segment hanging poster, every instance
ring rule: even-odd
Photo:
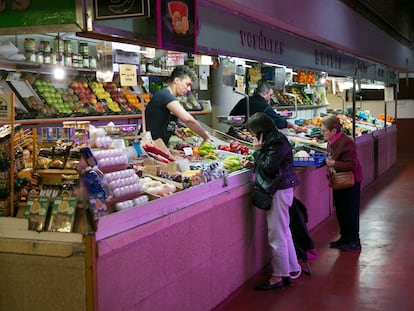
[[[197,0],[184,0],[178,1],[162,0],[164,1],[158,0],[157,12],[158,22],[158,35],[160,48],[167,50],[171,50],[191,53],[195,53],[196,48],[197,18],[196,7],[197,9]]]
[[[95,19],[109,19],[118,18],[141,17],[146,17],[150,15],[149,8],[149,0],[98,0],[94,0],[95,15]]]

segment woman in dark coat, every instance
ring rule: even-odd
[[[289,215],[289,207],[292,205],[294,196],[294,188],[298,182],[294,169],[292,149],[287,139],[282,133],[278,131],[272,119],[264,113],[257,112],[247,121],[247,126],[253,137],[255,183],[273,194],[271,209],[266,211],[268,234],[268,242],[271,248],[272,254],[272,274],[266,282],[256,287],[257,290],[268,290],[280,288],[290,283],[293,276],[299,276],[301,268],[298,262],[289,225],[290,220]]]

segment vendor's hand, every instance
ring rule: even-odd
[[[305,132],[305,133],[307,132],[307,128],[306,127],[302,127],[295,124],[293,127],[293,129],[297,132]]]
[[[187,133],[184,128],[180,127],[175,130],[175,135],[184,140],[189,137],[190,137]]]

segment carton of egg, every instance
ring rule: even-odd
[[[99,168],[100,167],[104,167],[113,166],[123,165],[128,163],[128,158],[124,151],[121,149],[107,149],[105,150],[97,150],[93,152],[96,159],[97,159]]]
[[[116,210],[123,210],[138,206],[143,205],[149,201],[149,197],[146,195],[141,195],[131,200],[128,200],[116,203]]]
[[[105,174],[105,177],[114,196],[116,197],[120,197],[136,193],[142,193],[142,187],[139,181],[139,177],[135,173],[133,169],[126,169]]]

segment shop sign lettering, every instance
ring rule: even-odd
[[[282,55],[284,51],[284,42],[276,40],[265,36],[261,30],[259,34],[244,31],[240,29],[241,41],[242,46],[246,46],[252,49],[260,50],[276,54]]]
[[[334,53],[315,49],[314,53],[315,59],[315,65],[316,65],[328,68],[341,69],[342,63],[341,65],[342,61],[341,56]]]
[[[385,76],[385,69],[383,68],[378,68],[377,71],[377,76],[378,78],[382,78],[382,80]]]
[[[362,61],[358,61],[357,66],[358,69],[360,74],[362,75],[366,75],[368,72],[368,67],[367,63],[366,63]]]
[[[390,70],[389,73],[389,79],[391,79],[393,81],[398,80],[398,73],[394,70]]]
[[[31,0],[13,0],[11,4],[11,8],[10,6],[8,7],[5,0],[0,0],[0,12],[2,12],[4,11],[8,8],[14,11],[20,10],[25,10],[29,8]]]

